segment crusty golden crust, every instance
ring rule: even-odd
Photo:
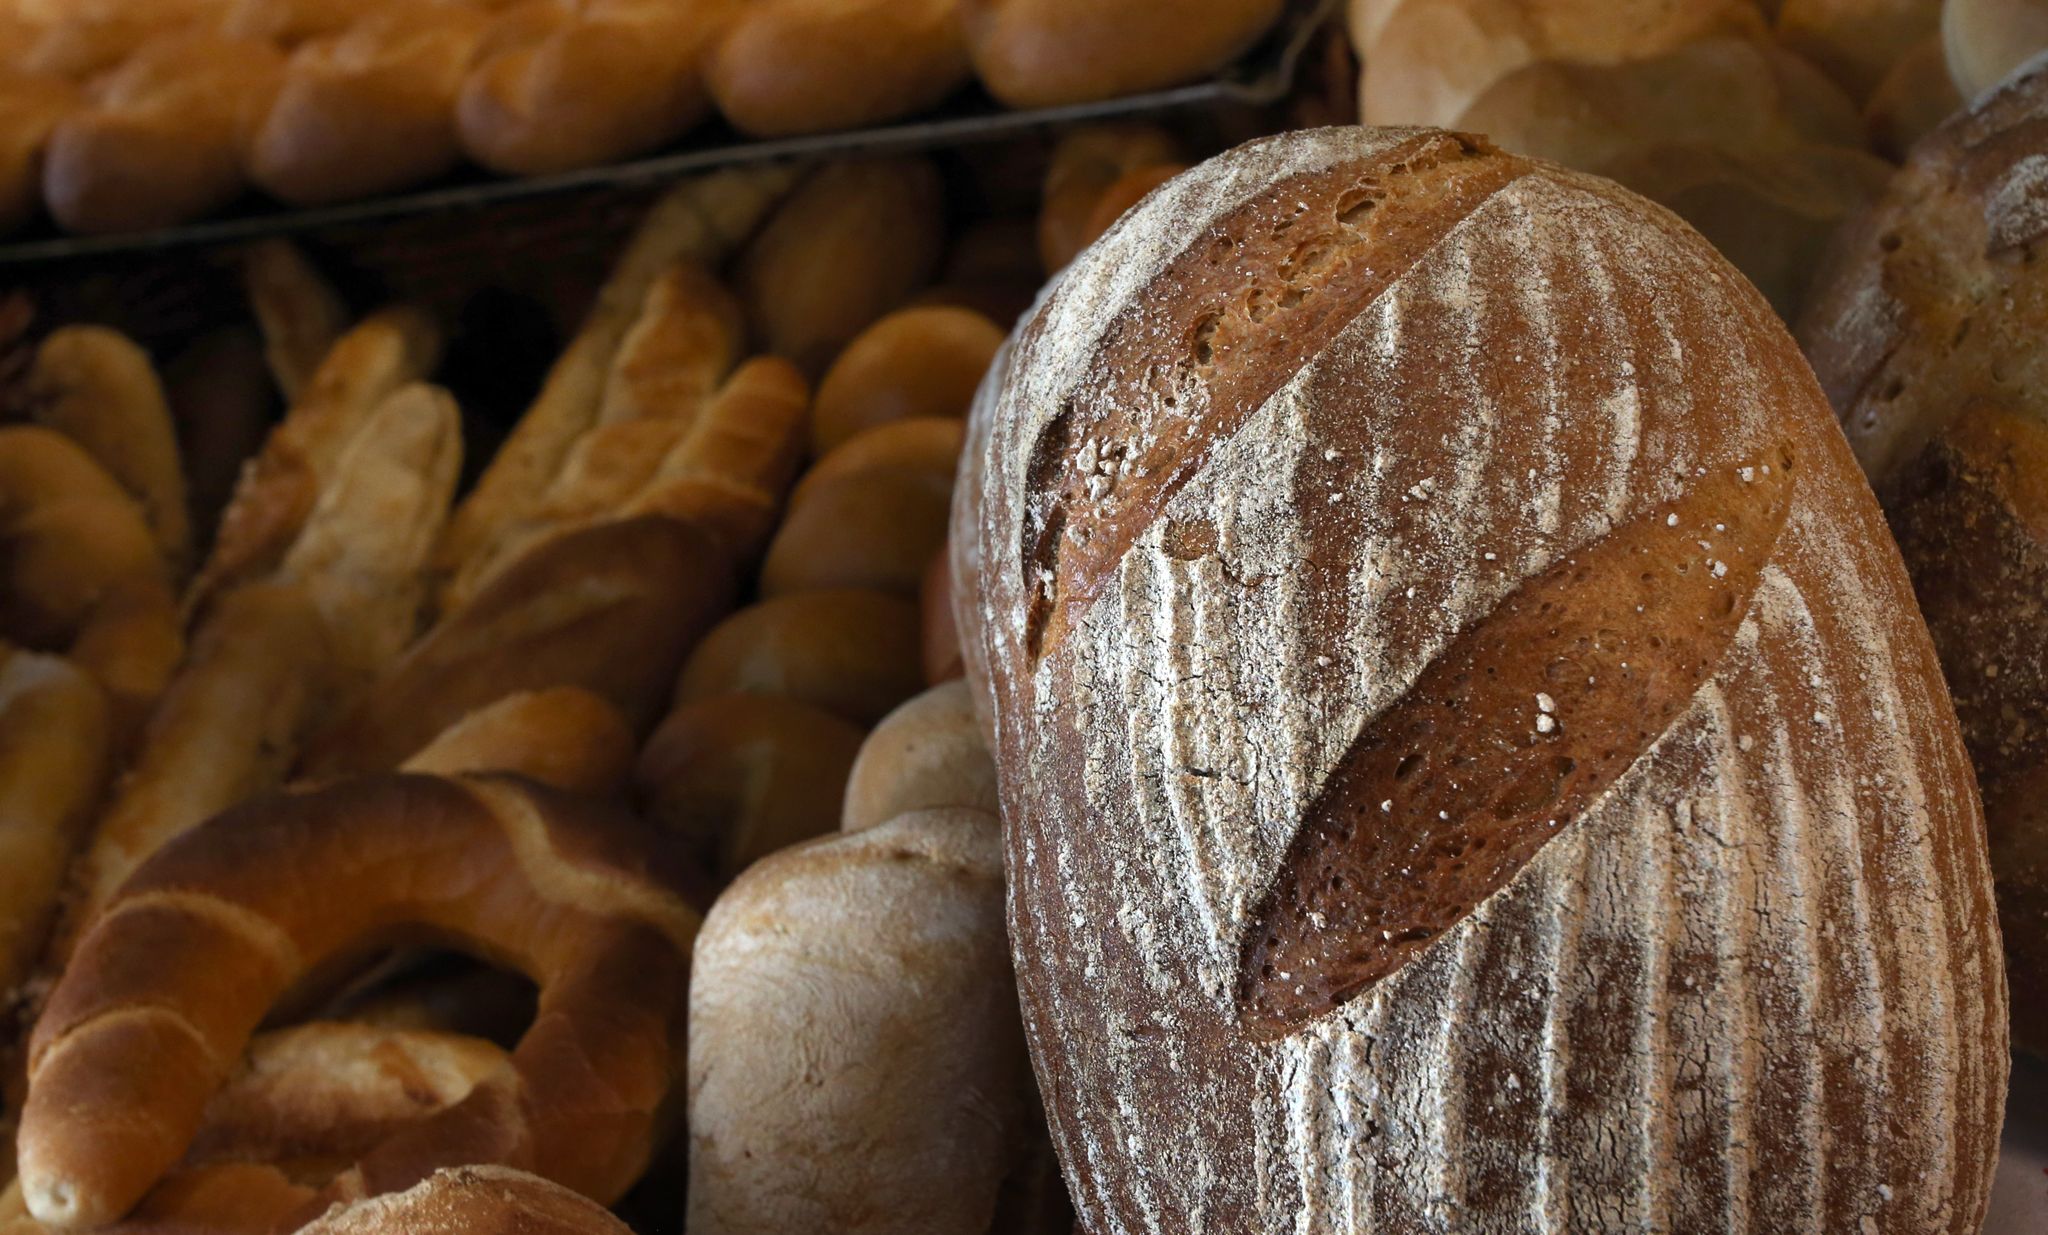
[[[2048,824],[2038,787],[2048,772],[2048,495],[2048,351],[2039,344],[2048,320],[2048,188],[2037,168],[2048,152],[2048,67],[2036,67],[1948,121],[1918,145],[1877,206],[1844,232],[1798,334],[1884,506],[1929,625],[1982,785],[2007,958],[2015,1039],[2035,1050],[2048,1050]]]
[[[133,877],[81,942],[49,1000],[30,1043],[30,1088],[18,1144],[23,1195],[36,1218],[61,1228],[104,1223],[124,1215],[187,1149],[213,1097],[268,1008],[299,978],[348,949],[410,935],[457,940],[534,977],[541,990],[538,1016],[510,1056],[510,1066],[455,1105],[382,1141],[322,1190],[320,1203],[407,1189],[442,1165],[515,1161],[607,1203],[623,1193],[648,1159],[684,1022],[684,974],[699,918],[680,892],[689,877],[641,822],[513,779],[387,776],[249,803],[174,841]]]
[[[632,1235],[628,1228],[599,1205],[536,1176],[501,1167],[475,1166],[442,1170],[408,1191],[337,1208],[301,1229],[301,1235],[591,1235]]]

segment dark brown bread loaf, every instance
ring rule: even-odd
[[[1958,729],[1896,553],[1806,365],[1763,299],[1675,217],[1613,185],[1434,130],[1323,129],[1250,144],[1155,192],[1076,262],[1007,346],[975,412],[953,535],[970,672],[989,695],[1006,826],[1013,947],[1040,1086],[1083,1227],[1093,1232],[1974,1231],[1983,1216],[2006,1082],[2005,1002],[1978,807]]]
[[[1876,207],[1847,230],[1799,331],[1803,342],[1899,539],[1981,779],[2011,989],[2014,1037],[2037,1051],[2048,1051],[2048,766],[2048,474],[2048,266],[2048,65],[2040,65],[1954,118],[1919,146]]]

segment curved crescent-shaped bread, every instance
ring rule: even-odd
[[[1800,354],[1761,297],[1674,217],[1616,186],[1430,130],[1322,129],[1243,146],[1159,189],[1075,263],[1008,345],[976,408],[953,533],[961,626],[991,699],[1007,835],[1013,946],[1041,1090],[1083,1227],[1093,1232],[1796,1230],[1974,1231],[1984,1211],[2006,1079],[2005,997],[1978,806],[1958,730],[1895,550]]]

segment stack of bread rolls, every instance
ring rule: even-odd
[[[22,224],[42,206],[66,230],[113,233],[165,226],[219,210],[253,188],[289,204],[316,205],[400,190],[441,176],[465,161],[504,175],[544,175],[619,161],[671,144],[717,108],[743,135],[772,136],[844,129],[894,120],[937,104],[977,75],[999,101],[1019,108],[1081,102],[1176,84],[1216,69],[1244,51],[1276,18],[1283,0],[1185,5],[1152,0],[834,0],[431,0],[74,0],[8,0],[0,19],[0,228]]]
[[[2048,668],[2042,661],[2043,599],[2048,590],[2048,367],[2040,332],[2048,317],[2048,280],[2039,261],[2048,241],[2048,66],[2035,65],[1989,93],[1922,142],[1875,206],[1845,229],[1798,333],[1889,518],[1931,630],[1981,782],[2012,993],[2014,1038],[2036,1051],[2048,1051],[2048,822],[2040,787],[2048,770]]]

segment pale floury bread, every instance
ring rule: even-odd
[[[1163,186],[1075,262],[1008,343],[974,413],[952,537],[970,676],[989,697],[1005,822],[1013,950],[1040,1089],[1083,1226],[1095,1235],[1401,1231],[1975,1231],[1984,1209],[2007,1075],[2005,1004],[1979,807],[1959,731],[1897,554],[1808,368],[1763,299],[1675,217],[1613,185],[1434,130],[1322,129],[1242,146]]]

